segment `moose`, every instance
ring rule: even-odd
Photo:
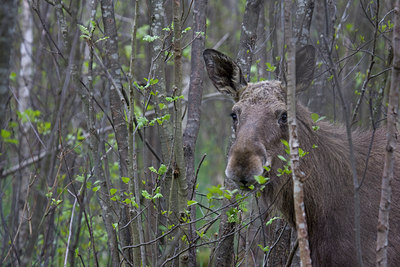
[[[286,91],[283,83],[276,80],[247,83],[239,66],[231,59],[222,53],[212,49],[206,49],[203,53],[206,68],[210,79],[220,93],[231,96],[235,101],[231,115],[233,122],[234,139],[229,151],[225,173],[227,178],[232,180],[238,185],[246,187],[256,183],[254,176],[261,175],[270,178],[263,192],[263,200],[267,203],[273,203],[286,221],[294,227],[295,219],[293,200],[293,187],[291,176],[278,171],[284,168],[285,163],[277,155],[286,155],[285,146],[281,140],[288,140],[288,121],[286,109]],[[311,118],[311,112],[301,104],[297,104],[297,125],[300,147],[309,154],[300,158],[300,167],[306,176],[304,183],[304,201],[313,266],[357,266],[354,227],[354,189],[349,158],[349,147],[344,126],[324,120],[316,122]],[[352,132],[355,162],[360,184],[359,190],[360,198],[360,228],[363,263],[367,266],[374,265],[376,254],[376,243],[378,216],[386,141],[386,129],[377,129],[374,136],[370,153],[369,148],[371,142],[372,132],[357,129]],[[395,150],[394,178],[392,182],[392,194],[388,251],[389,266],[400,266],[400,150]],[[308,87],[313,77],[313,69],[315,65],[315,47],[305,46],[296,52],[296,89]]]

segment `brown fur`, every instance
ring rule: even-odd
[[[300,167],[307,177],[304,185],[305,205],[313,266],[356,266],[356,256],[354,236],[353,183],[349,161],[349,148],[345,129],[342,125],[321,121],[316,124],[321,128],[316,132],[312,128],[311,112],[301,105],[297,105],[298,134],[301,148],[310,153],[301,159]],[[247,85],[246,89],[231,88],[230,94],[238,99],[232,110],[238,118],[234,125],[236,137],[230,149],[226,171],[227,177],[242,185],[254,183],[254,175],[264,174],[270,178],[270,183],[266,186],[263,197],[267,203],[273,203],[293,227],[295,222],[293,206],[292,183],[290,176],[277,176],[277,169],[284,165],[277,155],[286,155],[281,139],[288,140],[287,126],[279,121],[281,114],[286,110],[285,93],[279,81],[266,81]],[[375,133],[365,178],[360,189],[361,223],[361,240],[364,266],[374,266],[380,192],[384,161],[386,138],[385,129],[378,129]],[[394,179],[392,183],[392,195],[390,219],[389,248],[388,252],[389,266],[400,266],[400,144],[398,144],[395,157]],[[356,130],[352,133],[358,176],[361,181],[366,163],[372,132]],[[205,53],[206,64],[211,80],[218,80],[218,60],[228,60],[220,54],[212,51],[214,59],[210,60],[211,56]],[[263,173],[263,167],[266,163],[272,167],[270,173]],[[314,144],[318,148],[312,148]]]

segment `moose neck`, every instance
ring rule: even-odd
[[[352,190],[350,175],[350,167],[347,159],[349,154],[345,130],[342,126],[329,123],[324,121],[318,122],[318,125],[314,125],[311,118],[311,112],[299,104],[297,115],[298,132],[300,147],[304,151],[309,153],[300,159],[300,166],[302,170],[306,175],[305,188],[305,204],[309,227],[312,232],[312,228],[320,223],[321,218],[329,218],[329,213],[332,209],[336,210],[346,198],[351,203]],[[270,203],[274,203],[285,218],[293,225],[295,221],[293,206],[293,193],[291,175],[286,175],[278,176],[277,168],[283,168],[283,162],[276,157],[272,164],[271,178],[272,182],[266,193]],[[325,192],[325,194],[307,194],[307,192]],[[282,146],[281,155],[285,155],[283,144]],[[312,126],[319,126],[319,130],[314,130]],[[346,192],[336,189],[343,188]],[[329,193],[329,197],[325,196]]]

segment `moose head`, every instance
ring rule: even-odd
[[[248,83],[243,75],[239,66],[227,56],[215,50],[207,49],[203,54],[209,77],[219,92],[232,97],[236,101],[231,114],[235,139],[228,156],[228,162],[225,173],[227,177],[240,185],[247,186],[255,182],[254,176],[264,174],[263,166],[270,165],[277,154],[276,148],[281,139],[288,139],[288,134],[285,89],[280,81],[266,81],[255,83]],[[306,46],[297,51],[296,58],[296,82],[298,91],[306,88],[312,80],[315,63],[315,50],[313,46]]]

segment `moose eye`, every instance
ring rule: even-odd
[[[283,112],[280,117],[279,119],[279,123],[282,124],[286,124],[287,122],[287,112]]]
[[[236,123],[238,121],[238,117],[236,113],[231,113],[230,116],[231,116],[234,123]]]

